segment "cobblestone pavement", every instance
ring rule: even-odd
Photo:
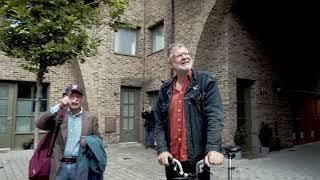
[[[105,179],[110,180],[132,180],[130,179],[139,180],[147,180],[152,179],[157,180],[161,180],[165,179],[164,172],[164,168],[158,164],[156,158],[156,154],[155,150],[151,149],[146,149],[140,144],[135,143],[131,144],[112,144],[107,148],[108,156],[108,165],[106,170],[104,174]],[[28,171],[28,164],[34,150],[16,150],[14,151],[10,151],[7,153],[0,153],[0,180],[23,180],[27,179]]]
[[[271,152],[268,156],[261,158],[257,158],[250,160],[243,158],[238,160],[234,160],[233,164],[236,168],[233,174],[233,179],[238,180],[320,180],[320,155],[318,154],[320,151],[320,142],[319,142],[296,146],[292,148]],[[110,180],[165,180],[164,168],[157,163],[155,150],[150,149],[146,149],[140,144],[136,143],[132,144],[112,144],[107,147],[108,157],[108,166],[104,175],[105,179]],[[0,180],[22,180],[27,179],[28,163],[33,151],[31,150],[17,150],[6,153],[0,153]],[[227,158],[222,166],[213,166],[212,171],[214,180],[227,180]]]
[[[150,180],[152,179],[157,180],[161,180],[166,179],[164,175],[164,168],[157,163],[157,159],[156,151],[152,149],[146,149],[142,146],[133,144],[134,145],[122,144],[113,144],[108,146],[108,166],[104,177],[108,180]]]
[[[320,141],[316,142],[302,145],[297,145],[291,148],[280,150],[282,151],[273,151],[267,156],[250,160],[243,158],[238,160],[234,160],[233,164],[236,168],[233,174],[234,176],[233,180],[320,180]],[[215,167],[214,172],[216,172],[216,176],[215,180],[219,179],[223,180],[227,179],[226,175],[226,167],[227,161],[225,161],[224,165]]]

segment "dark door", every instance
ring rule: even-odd
[[[139,140],[139,114],[140,116],[139,109],[139,90],[134,88],[122,88],[121,91],[121,99],[120,128],[120,142],[138,142]]]
[[[12,103],[13,91],[13,85],[8,83],[0,83],[0,148],[11,148],[12,134],[12,126],[13,118],[12,111],[13,107]]]
[[[318,141],[320,140],[320,117],[319,119],[320,113],[320,99],[316,98],[309,98],[311,99],[306,99],[301,102],[301,105],[299,110],[298,111],[296,119],[295,117],[297,127],[295,128],[297,141],[295,142],[298,144],[302,144],[311,142]]]
[[[248,151],[250,150],[251,142],[251,105],[250,88],[253,82],[254,81],[242,79],[237,79],[237,129],[235,137],[235,144],[240,145],[243,151]]]

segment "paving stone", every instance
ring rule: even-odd
[[[238,160],[233,160],[233,165],[236,169],[233,173],[233,180],[316,180],[320,179],[319,167],[320,157],[317,153],[320,153],[320,142],[319,142],[296,146],[290,149],[286,149],[272,152],[265,157],[261,158],[248,160],[243,158]],[[165,180],[164,167],[158,164],[156,152],[152,149],[146,149],[140,144],[131,145],[116,144],[112,144],[107,147],[108,157],[108,165],[104,174],[105,179],[110,180]],[[0,179],[5,179],[16,180],[27,179],[28,168],[28,164],[33,152],[32,150],[18,150],[0,154]],[[212,180],[227,180],[227,160],[226,158],[224,164],[220,166],[213,166],[211,170],[213,174]]]

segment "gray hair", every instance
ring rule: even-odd
[[[171,44],[168,48],[167,54],[168,58],[168,62],[170,63],[172,56],[173,52],[177,49],[185,47],[183,48],[187,48],[186,47],[184,44],[180,43],[175,43]]]

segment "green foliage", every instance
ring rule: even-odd
[[[84,61],[83,57],[94,55],[100,40],[96,37],[90,37],[89,29],[100,24],[105,16],[101,15],[107,9],[109,13],[110,20],[108,24],[113,28],[117,28],[120,18],[128,4],[128,0],[102,0],[98,1],[90,0],[0,0],[0,50],[5,52],[7,56],[24,59],[22,66],[25,69],[35,73],[40,76],[47,72],[47,67],[61,65],[70,60],[75,58],[79,58]]]
[[[262,122],[259,134],[259,138],[262,146],[266,147],[270,147],[272,142],[272,130],[268,124],[263,122]]]
[[[110,13],[109,14],[111,18],[110,22],[109,23],[109,27],[110,25],[113,29],[117,29],[122,23],[120,23],[120,15],[123,14],[125,9],[127,8],[129,0],[105,0],[105,2],[110,9]]]
[[[247,133],[245,128],[243,127],[238,127],[235,134],[235,144],[241,146],[245,146],[247,143]]]

